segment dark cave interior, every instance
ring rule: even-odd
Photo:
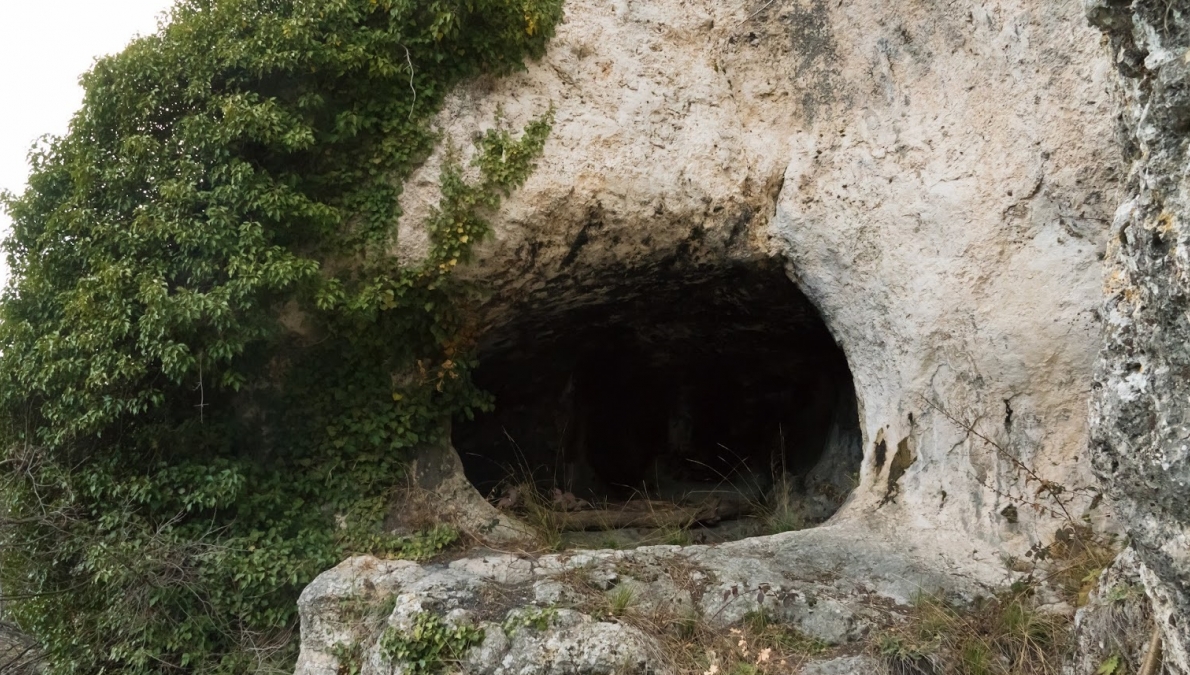
[[[577,301],[565,295],[518,309],[517,320],[489,332],[481,350],[476,382],[495,396],[495,410],[453,425],[453,439],[469,479],[484,495],[495,496],[504,485],[531,480],[540,491],[558,490],[594,504],[644,497],[680,501],[699,493],[733,492],[745,499],[762,499],[780,477],[791,477],[800,492],[845,493],[861,459],[855,396],[847,360],[814,307],[778,265],[740,265],[622,276],[622,282]],[[843,500],[832,494],[830,512]]]

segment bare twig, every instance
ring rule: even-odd
[[[1160,666],[1162,659],[1162,636],[1161,629],[1159,624],[1155,624],[1146,655],[1141,667],[1138,672],[1138,675],[1156,675]]]
[[[1002,444],[980,431],[977,426],[977,422],[968,422],[942,406],[924,396],[920,396],[921,400],[930,408],[939,413],[953,424],[961,429],[969,436],[973,436],[982,441],[994,450],[998,456],[1007,461],[1017,470],[1026,475],[1026,482],[1036,482],[1039,486],[1039,490],[1047,493],[1062,513],[1063,518],[1072,524],[1077,524],[1076,520],[1069,511],[1064,500],[1060,496],[1065,489],[1061,486],[1040,476],[1033,468],[1029,466]]]
[[[760,14],[773,4],[774,0],[770,0],[759,9],[753,12],[739,23],[737,26],[746,23]]]
[[[417,92],[414,86],[414,68],[411,59],[411,55],[408,48],[404,45],[401,45],[405,52],[408,67],[410,72],[409,81],[410,88],[413,94],[413,98],[408,119],[412,119],[415,108],[417,97]]]
[[[200,403],[195,406],[199,409],[200,415],[200,424],[204,423],[204,418],[205,408],[209,406],[205,402],[205,395],[202,352],[200,352],[198,361],[199,371],[199,380],[198,385],[194,388],[200,393]]]

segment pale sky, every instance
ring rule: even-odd
[[[73,112],[81,105],[82,91],[77,78],[90,67],[96,57],[120,51],[135,35],[153,32],[161,15],[172,4],[172,0],[0,0],[0,170],[0,187],[17,192],[23,191],[27,175],[26,155],[33,142],[44,134],[63,135]],[[0,226],[6,233],[10,223],[7,217],[0,212]]]

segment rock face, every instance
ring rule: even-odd
[[[389,672],[381,637],[387,628],[408,633],[421,611],[484,630],[483,642],[465,653],[467,672],[641,673],[657,668],[657,646],[648,636],[574,599],[607,603],[617,588],[629,588],[646,611],[688,611],[726,627],[777,593],[781,619],[826,642],[854,641],[879,620],[874,605],[906,603],[918,589],[970,594],[1005,581],[1002,553],[1019,554],[1064,524],[1101,513],[1088,457],[1087,409],[1101,330],[1103,256],[1112,259],[1111,343],[1098,376],[1095,453],[1099,472],[1118,482],[1138,548],[1116,574],[1142,576],[1172,637],[1186,634],[1186,502],[1176,498],[1188,479],[1185,448],[1187,351],[1183,147],[1175,138],[1187,128],[1184,46],[1174,50],[1156,15],[1136,20],[1115,0],[1091,11],[1116,44],[1110,56],[1076,4],[1003,0],[890,2],[886,0],[573,0],[546,57],[522,74],[475,83],[454,94],[438,120],[447,142],[406,184],[395,256],[414,261],[425,253],[427,235],[417,226],[437,199],[439,169],[452,152],[466,161],[472,133],[502,121],[516,128],[553,107],[556,123],[536,172],[493,216],[494,234],[460,272],[491,291],[477,311],[488,353],[511,349],[527,336],[566,332],[583,310],[646,295],[676,279],[709,278],[732,266],[780,266],[813,306],[843,351],[853,380],[862,454],[857,487],[841,510],[822,528],[710,547],[661,547],[527,558],[482,554],[437,567],[354,558],[318,578],[302,596],[302,674],[343,672],[345,648],[355,649],[364,672]],[[1143,155],[1107,247],[1124,146]],[[1127,75],[1129,142],[1116,134],[1117,67]],[[809,672],[848,672],[869,667],[859,658],[817,666]],[[383,610],[363,623],[353,608],[361,604]],[[566,606],[546,619],[524,612]]]
[[[1096,33],[1076,6],[1018,0],[900,3],[883,0],[732,2],[685,0],[573,0],[546,57],[519,75],[475,84],[455,94],[439,118],[447,142],[465,157],[473,132],[493,125],[498,113],[514,128],[554,106],[556,123],[536,173],[494,216],[495,233],[463,272],[492,291],[480,313],[490,348],[516,342],[518,325],[563,326],[568,312],[606,302],[676,271],[699,276],[728,265],[777,260],[814,305],[844,351],[854,378],[864,456],[854,497],[836,518],[863,518],[880,509],[893,527],[950,529],[985,545],[1021,552],[1057,524],[1052,507],[1007,509],[1033,500],[1014,459],[1068,488],[1088,488],[1086,409],[1100,328],[1101,264],[1120,160],[1112,114],[1113,70]],[[444,149],[407,182],[395,254],[411,260],[424,253],[425,234],[416,225],[435,202]],[[1083,491],[1070,509],[1076,519],[1091,497]],[[991,445],[955,422],[972,425]]]
[[[421,566],[412,562],[354,558],[319,576],[301,595],[302,649],[296,672],[300,675],[334,675],[355,664],[363,675],[400,672],[408,666],[385,655],[385,631],[409,634],[418,617],[428,613],[451,625],[483,630],[483,638],[458,658],[465,672],[490,674],[535,673],[631,673],[666,672],[669,654],[638,625],[696,621],[721,630],[739,623],[748,612],[761,611],[830,646],[857,640],[889,617],[882,610],[890,605],[905,604],[922,591],[970,597],[984,589],[972,580],[970,562],[939,559],[933,551],[864,541],[862,532],[847,526],[826,527],[708,547],[649,546],[628,551],[594,551],[527,558],[493,552],[440,565]],[[843,659],[807,672],[845,673],[865,659]],[[347,653],[355,654],[354,664],[345,662]],[[368,618],[367,612],[379,609],[381,615]]]
[[[1142,583],[1163,641],[1167,672],[1190,672],[1190,441],[1190,195],[1187,133],[1190,129],[1190,6],[1185,2],[1144,1],[1128,2],[1088,1],[1087,15],[1109,38],[1123,86],[1122,128],[1131,165],[1122,202],[1113,221],[1108,254],[1106,343],[1098,365],[1092,415],[1094,468],[1111,491],[1134,550],[1117,561],[1117,575],[1131,575]]]

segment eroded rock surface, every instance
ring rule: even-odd
[[[469,625],[483,630],[483,640],[459,656],[462,668],[468,673],[628,673],[667,672],[671,656],[643,626],[671,626],[682,621],[698,621],[722,631],[739,624],[749,612],[762,611],[826,645],[841,645],[862,639],[872,628],[889,622],[888,607],[907,604],[921,592],[969,598],[988,589],[974,580],[998,575],[996,562],[980,567],[964,560],[947,560],[923,544],[904,542],[898,548],[865,538],[865,532],[848,527],[831,526],[714,546],[656,546],[624,551],[583,551],[530,558],[499,553],[481,554],[438,566],[354,557],[318,577],[301,596],[302,650],[296,672],[300,675],[336,675],[346,665],[343,654],[355,652],[363,673],[404,672],[405,665],[384,656],[382,635],[389,629],[408,634],[418,615],[427,612],[451,625]],[[388,612],[369,622],[361,608]],[[822,672],[845,672],[846,661]]]
[[[1190,673],[1190,331],[1190,191],[1187,135],[1190,130],[1190,4],[1183,1],[1114,2],[1093,0],[1086,2],[1088,16],[1108,37],[1124,87],[1121,122],[1132,164],[1122,202],[1113,221],[1108,260],[1106,345],[1096,371],[1097,390],[1092,411],[1094,467],[1113,495],[1133,548],[1117,562],[1116,576],[1131,578],[1144,589],[1163,640],[1166,672]],[[1143,626],[1142,641],[1152,628]]]
[[[1135,550],[1127,548],[1116,560],[1111,567],[1103,572],[1086,605],[1076,613],[1074,654],[1066,670],[1067,675],[1081,675],[1095,673],[1105,664],[1115,660],[1119,672],[1139,673],[1149,650],[1154,621],[1152,605],[1146,596],[1145,583],[1141,576],[1140,565]]]
[[[853,372],[865,453],[854,498],[836,518],[863,517],[876,509],[896,514],[891,524],[946,530],[1021,554],[1064,520],[1054,509],[1004,509],[1031,499],[1032,490],[1002,451],[964,431],[932,405],[943,407],[1047,478],[1073,489],[1092,486],[1086,455],[1086,409],[1100,328],[1101,262],[1120,160],[1113,119],[1111,63],[1077,5],[1009,0],[904,4],[881,0],[742,2],[699,0],[573,1],[547,55],[522,74],[474,84],[454,94],[438,120],[448,142],[466,158],[471,136],[501,115],[514,128],[554,106],[556,122],[537,170],[494,216],[495,234],[462,272],[492,292],[479,310],[487,349],[552,326],[568,311],[650,291],[657,278],[761,260],[783,261],[791,279],[819,309]],[[407,182],[395,255],[414,260],[424,252],[425,233],[416,226],[435,202],[443,149]],[[1084,490],[1070,510],[1077,519],[1094,495]]]
[[[898,3],[876,0],[742,2],[711,0],[573,0],[546,57],[515,77],[476,83],[454,94],[438,120],[447,141],[466,161],[471,135],[502,120],[514,128],[554,107],[556,123],[536,173],[493,214],[494,235],[461,272],[491,291],[476,313],[486,330],[484,348],[515,343],[521,334],[551,330],[567,312],[651,292],[659,281],[763,261],[779,263],[821,314],[853,373],[863,454],[857,489],[823,528],[711,547],[654,547],[526,558],[493,554],[429,566],[355,558],[319,577],[302,595],[302,673],[336,673],[346,646],[359,645],[364,672],[389,672],[378,640],[385,630],[406,631],[420,612],[484,629],[484,641],[469,648],[462,663],[468,672],[641,672],[664,667],[653,637],[606,609],[618,589],[630,589],[639,613],[689,612],[725,628],[766,603],[785,622],[827,643],[855,641],[921,590],[971,594],[1006,582],[1002,553],[1020,553],[1099,505],[1087,458],[1087,410],[1102,325],[1102,264],[1123,162],[1114,113],[1118,65],[1131,79],[1127,116],[1159,179],[1133,178],[1130,203],[1116,217],[1112,337],[1097,408],[1099,471],[1118,471],[1137,533],[1136,575],[1150,574],[1162,622],[1184,610],[1185,534],[1172,488],[1185,484],[1185,451],[1174,444],[1183,351],[1185,248],[1179,205],[1178,107],[1160,108],[1163,141],[1154,144],[1140,122],[1155,86],[1172,98],[1181,85],[1182,51],[1143,51],[1163,34],[1113,1],[1091,11],[1117,42],[1109,54],[1077,4],[998,0]],[[436,201],[444,148],[407,182],[395,255],[411,261],[425,254],[425,235],[417,225]],[[871,663],[857,656],[819,672],[847,672]],[[1165,352],[1138,360],[1139,339],[1156,341]],[[1063,488],[1062,504],[1037,489],[1039,478]],[[383,615],[361,622],[355,609],[362,603]]]

